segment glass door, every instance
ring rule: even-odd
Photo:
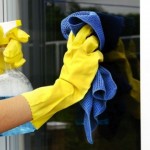
[[[120,2],[113,4],[109,0],[109,4],[97,2],[82,1],[78,2],[66,1],[38,0],[32,0],[24,1],[22,0],[22,18],[25,25],[24,27],[28,30],[31,37],[30,42],[25,48],[24,52],[28,61],[23,69],[25,74],[30,78],[34,88],[41,86],[52,85],[59,75],[63,60],[63,56],[66,50],[66,42],[62,36],[60,26],[61,20],[73,12],[83,10],[90,10],[108,13],[110,14],[115,11],[116,15],[121,15],[126,18],[126,28],[121,36],[125,49],[130,51],[134,55],[136,59],[129,58],[128,60],[132,68],[134,78],[140,80],[139,72],[140,54],[139,11],[139,6],[131,7],[128,5],[124,5]],[[56,114],[41,128],[37,131],[33,133],[25,135],[25,149],[32,150],[49,150],[47,149],[56,150],[84,150],[82,149],[93,150],[104,149],[108,150],[112,148],[119,150],[140,150],[140,119],[134,116],[139,115],[139,105],[130,99],[126,85],[121,90],[127,90],[125,94],[119,93],[117,98],[111,102],[107,103],[109,108],[103,117],[106,119],[103,123],[101,122],[93,134],[95,144],[91,145],[86,140],[84,129],[79,120],[80,113],[76,112],[79,108],[78,104],[68,108]],[[121,74],[125,72],[120,68],[121,63],[113,62],[115,63],[104,63],[103,65],[109,69],[118,68],[113,71],[117,71]],[[123,78],[123,86],[125,82],[126,76],[120,77]],[[131,10],[135,13],[130,14]],[[121,11],[125,13],[121,14]]]
[[[140,44],[139,21],[139,7],[131,7],[127,5],[123,6],[120,1],[114,5],[110,0],[108,4],[95,1],[90,2],[88,1],[75,1],[35,0],[16,0],[16,4],[11,0],[0,1],[0,8],[7,8],[2,16],[0,15],[2,22],[10,18],[12,9],[8,10],[11,6],[19,6],[19,12],[15,13],[16,14],[20,14],[19,18],[21,19],[23,24],[22,28],[29,33],[30,37],[29,43],[23,45],[23,49],[24,55],[27,61],[22,69],[24,73],[30,80],[34,88],[37,88],[41,86],[52,85],[58,77],[63,61],[63,57],[66,50],[66,42],[61,33],[60,23],[66,16],[76,11],[85,10],[90,10],[104,12],[110,14],[115,12],[116,15],[123,15],[126,19],[127,27],[124,31],[121,37],[125,48],[129,52],[128,62],[130,63],[133,73],[133,77],[140,82],[139,70],[140,72]],[[114,100],[108,103],[108,109],[105,114],[103,114],[104,121],[100,122],[96,130],[93,132],[94,144],[90,144],[87,142],[83,126],[80,120],[81,113],[77,111],[80,105],[76,104],[56,114],[38,130],[33,133],[18,136],[6,137],[0,137],[0,148],[3,150],[73,150],[95,150],[102,149],[108,150],[112,149],[123,150],[140,150],[140,113],[139,106],[133,101],[129,101],[131,100],[128,93],[130,86],[126,86],[126,76],[119,76],[117,79],[122,82],[124,86],[119,85],[122,91],[121,92],[126,90],[126,94],[118,93],[118,97]],[[105,62],[103,65],[117,74],[116,70],[119,71],[120,75],[124,73],[121,66],[120,68],[121,63],[116,62],[112,63]],[[121,10],[125,10],[126,14],[121,14]],[[11,19],[16,19],[15,15]],[[130,14],[134,9],[134,13]],[[133,60],[131,56],[135,56]],[[5,6],[7,1],[7,7]]]

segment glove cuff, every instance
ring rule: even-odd
[[[59,79],[58,78],[53,86],[47,86],[36,89],[30,92],[24,93],[22,95],[27,101],[29,104],[32,114],[32,116],[33,120],[31,121],[33,125],[36,129],[40,128],[51,116],[60,110],[57,110],[56,108],[55,112],[53,111],[54,107],[55,107],[61,102],[62,102],[71,95],[73,94],[74,90],[71,84],[63,80]],[[70,105],[72,102],[70,98],[70,100]]]

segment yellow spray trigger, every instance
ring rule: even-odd
[[[15,21],[4,22],[0,22],[0,48],[3,48],[0,55],[0,74],[4,72],[5,68],[5,63],[6,63],[10,64],[12,68],[18,68],[22,66],[25,62],[26,60],[23,58],[22,45],[20,44],[28,42],[29,36],[27,33],[20,29],[19,28],[22,24],[21,20],[13,20]]]

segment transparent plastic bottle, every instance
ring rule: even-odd
[[[19,95],[19,94],[30,91],[33,89],[31,84],[29,80],[27,78],[20,70],[16,69],[10,69],[8,64],[7,66],[6,64],[6,69],[4,73],[0,75],[0,100]],[[0,133],[0,136],[8,136],[22,134],[33,132],[35,129],[33,125],[29,122],[26,123],[21,125],[17,127],[2,133]]]

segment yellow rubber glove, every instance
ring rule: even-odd
[[[0,74],[4,72],[5,65],[3,64],[7,63],[10,64],[11,68],[18,68],[22,66],[25,62],[26,60],[23,58],[22,47],[21,43],[25,43],[28,42],[29,36],[27,33],[17,28],[14,29],[10,31],[4,37],[3,30],[0,26],[0,41],[1,41],[0,47],[2,47],[1,51],[0,52]],[[6,42],[6,45],[1,45],[1,44],[5,44]]]
[[[67,45],[68,50],[67,51],[64,56],[64,64],[61,71],[60,76],[56,81],[53,86],[50,86],[42,87],[30,92],[22,94],[28,102],[31,109],[32,114],[33,118],[32,123],[37,130],[40,127],[48,120],[57,112],[74,104],[83,99],[83,98],[89,89],[98,69],[99,63],[103,61],[103,57],[102,53],[98,50],[96,50],[98,47],[98,40],[95,36],[91,35],[93,31],[90,26],[86,25],[78,32],[78,33],[75,37],[72,32],[70,33]]]

